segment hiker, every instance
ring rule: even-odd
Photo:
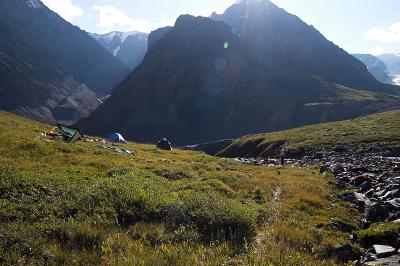
[[[281,165],[284,166],[285,164],[285,155],[286,151],[284,147],[283,146],[280,153]]]

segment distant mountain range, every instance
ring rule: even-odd
[[[367,66],[369,72],[379,81],[383,83],[387,83],[392,84],[393,82],[388,70],[388,69],[385,63],[377,57],[374,56],[370,54],[353,54],[353,55]]]
[[[400,54],[386,54],[375,56],[368,54],[353,54],[354,56],[366,65],[370,73],[379,81],[384,83],[388,83],[400,85]]]
[[[114,32],[116,31],[105,34],[89,34],[94,38],[105,48],[113,55],[124,64],[131,69],[135,69],[142,61],[147,51],[148,47],[148,34],[140,32],[135,31],[127,32]]]
[[[214,14],[209,18],[186,15],[179,17],[173,28],[166,28],[153,32],[149,37],[149,50],[140,66],[115,88],[110,98],[87,118],[79,121],[77,125],[87,133],[106,135],[115,131],[123,133],[127,138],[151,143],[161,137],[168,137],[176,144],[196,143],[219,139],[231,138],[247,134],[288,128],[306,124],[350,118],[388,109],[399,107],[399,87],[378,82],[368,71],[364,64],[328,40],[316,29],[267,0],[243,0],[228,8],[222,15]]]
[[[44,122],[51,123],[58,121],[69,123],[86,116],[99,105],[98,97],[111,93],[112,88],[125,77],[129,70],[111,55],[85,32],[72,25],[50,10],[40,0],[2,0],[0,4],[0,57],[0,108],[9,111]]]
[[[386,65],[394,83],[400,86],[400,54],[385,54],[378,56],[378,58],[383,61]]]

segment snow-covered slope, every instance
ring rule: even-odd
[[[142,61],[147,51],[148,34],[136,31],[123,32],[114,31],[106,34],[89,34],[94,38],[105,48],[118,59],[122,62],[127,66],[133,69],[137,67]]]
[[[387,65],[389,72],[389,73],[393,79],[393,83],[400,86],[400,54],[385,54],[378,56],[380,60],[381,60]]]

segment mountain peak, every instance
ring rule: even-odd
[[[249,11],[254,11],[255,9],[255,8],[260,11],[261,10],[265,10],[273,8],[278,8],[278,6],[277,6],[269,0],[239,0],[232,6],[237,6],[246,8]]]
[[[31,8],[43,8],[44,5],[42,4],[40,0],[25,0],[25,3]]]

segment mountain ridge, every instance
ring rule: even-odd
[[[3,15],[0,19],[0,32],[9,37],[0,39],[0,59],[3,63],[0,67],[1,74],[0,83],[0,108],[44,122],[53,123],[57,121],[53,112],[58,105],[63,105],[63,100],[72,95],[85,95],[81,103],[76,102],[64,114],[70,113],[70,124],[78,118],[87,115],[98,106],[97,95],[102,96],[110,93],[112,87],[122,79],[128,71],[123,65],[110,55],[94,40],[83,31],[63,19],[38,0],[20,0],[16,1],[4,0],[0,6],[0,11]]]
[[[145,142],[152,142],[162,137],[168,137],[176,144],[189,144],[228,138],[253,133],[288,128],[312,123],[344,119],[389,109],[399,107],[399,97],[381,95],[376,92],[397,92],[399,87],[378,83],[367,70],[366,66],[324,38],[320,33],[316,33],[316,38],[312,37],[313,28],[307,29],[310,33],[306,39],[290,44],[291,23],[276,28],[276,37],[282,30],[289,37],[278,42],[276,38],[265,47],[254,41],[263,41],[273,27],[259,32],[262,37],[250,35],[254,30],[248,31],[246,38],[232,30],[234,24],[207,18],[182,15],[177,20],[173,28],[167,28],[151,46],[141,65],[126,78],[114,91],[111,97],[86,119],[80,121],[77,125],[90,134],[106,135],[114,131],[122,133],[129,139]],[[309,55],[314,49],[305,48],[305,55],[297,44],[307,43],[307,39],[316,47],[322,47],[316,54],[323,54],[326,50],[333,51],[330,55],[324,55],[323,59]],[[279,9],[278,14],[270,14],[273,24],[287,20],[282,15],[292,22],[294,17]],[[287,56],[275,56],[266,51],[274,49]],[[315,60],[307,62],[308,68],[301,62],[305,56]],[[328,70],[333,70],[344,66],[340,73],[332,74]],[[256,28],[265,24],[257,20],[252,24]],[[299,52],[295,53],[285,53],[282,47]],[[290,65],[286,71],[284,65],[295,62],[296,66]],[[324,64],[331,60],[333,65],[328,68]],[[305,24],[293,28],[302,30]],[[344,60],[336,59],[337,56],[345,56]],[[360,91],[364,84],[370,85]],[[300,58],[291,56],[300,53]],[[344,82],[335,82],[339,77]],[[357,83],[355,87],[345,85]],[[345,65],[340,61],[351,62]]]
[[[114,56],[126,66],[131,69],[135,69],[142,61],[147,51],[148,45],[148,35],[149,34],[137,31],[122,32],[118,31],[114,31],[109,33],[104,34],[100,34],[90,33],[89,35],[95,39],[106,49]]]

